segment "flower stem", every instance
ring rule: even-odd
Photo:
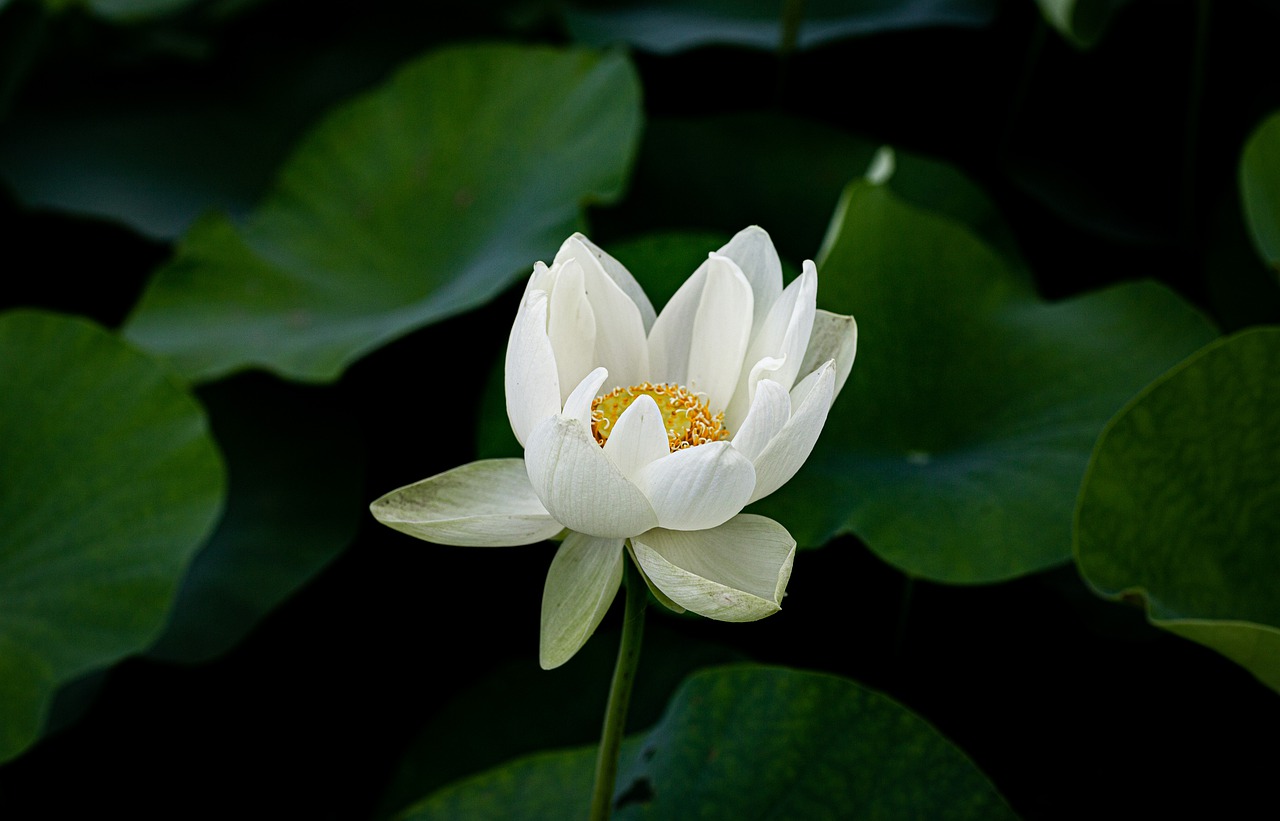
[[[620,749],[633,685],[639,660],[648,593],[646,585],[633,561],[626,557],[625,611],[621,639],[607,706],[597,760],[590,816],[591,821],[606,821],[611,815]]]

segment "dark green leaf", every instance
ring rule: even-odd
[[[76,101],[65,110],[21,115],[10,120],[0,138],[0,175],[21,201],[30,206],[64,210],[120,222],[148,236],[170,241],[182,235],[203,212],[215,207],[245,214],[266,185],[282,150],[276,128],[264,127],[265,112],[228,104],[170,97],[157,100],[114,99],[102,106]]]
[[[1207,288],[1210,309],[1225,331],[1236,331],[1250,326],[1280,323],[1280,290],[1277,286],[1276,268],[1269,269],[1261,260],[1246,223],[1243,203],[1237,185],[1223,190],[1215,199],[1206,237],[1202,276]]]
[[[1112,15],[1129,0],[1037,0],[1044,16],[1068,41],[1079,47],[1086,48],[1093,46],[1104,33]]]
[[[582,206],[616,198],[625,180],[640,125],[639,86],[630,64],[620,55],[509,46],[479,46],[444,49],[407,66],[384,87],[335,111],[309,136],[286,164],[276,190],[242,228],[217,215],[195,225],[172,262],[159,271],[124,330],[131,340],[171,362],[186,378],[201,380],[257,365],[300,380],[331,380],[358,357],[411,330],[483,303],[582,225]]]
[[[1267,264],[1280,275],[1280,112],[1273,114],[1254,130],[1245,147],[1240,162],[1240,177],[1241,193],[1248,226],[1256,248]]]
[[[367,508],[362,498],[362,456],[351,420],[336,411],[319,390],[284,385],[265,377],[248,377],[212,385],[201,392],[228,465],[230,490],[225,514],[207,545],[200,551],[187,573],[162,638],[147,655],[183,663],[205,661],[230,649],[266,614],[312,578],[350,543]]]
[[[49,313],[22,310],[0,316],[0,508],[0,729],[0,760],[13,757],[38,736],[53,688],[146,647],[158,634],[186,566],[214,525],[224,496],[224,471],[201,408],[158,364],[87,321]]]
[[[812,120],[770,112],[747,112],[692,119],[662,119],[648,123],[631,191],[617,210],[624,213],[632,232],[643,233],[696,229],[732,234],[753,223],[768,230],[781,254],[796,263],[815,256],[825,228],[847,182],[864,174],[875,157],[880,144]],[[897,151],[890,187],[909,202],[957,218],[1011,257],[1016,256],[1011,232],[986,194],[956,169],[944,163],[905,151]],[[664,303],[655,294],[650,294],[656,307]]]
[[[550,671],[542,670],[533,656],[522,662],[511,662],[497,668],[441,708],[408,749],[383,805],[389,811],[399,810],[455,780],[534,751],[593,742],[599,734],[618,643],[618,630],[600,630],[567,664]],[[743,654],[722,646],[695,639],[669,627],[670,619],[651,618],[646,627],[643,660],[639,667],[627,720],[630,727],[648,727],[657,721],[674,691],[685,677],[701,667],[744,660]]]
[[[1015,816],[977,766],[923,720],[889,698],[838,677],[778,668],[745,665],[710,669],[690,677],[673,698],[663,719],[649,733],[624,745],[615,800],[617,819],[811,819],[878,818],[997,819]],[[404,819],[502,818],[553,819],[584,817],[591,791],[594,747],[528,757],[445,788],[403,815]]]
[[[1213,343],[1154,382],[1113,420],[1097,444],[1080,494],[1076,522],[1076,556],[1083,576],[1101,595],[1116,598],[1138,595],[1146,600],[1150,619],[1160,626],[1215,649],[1246,667],[1268,686],[1280,690],[1280,459],[1280,328],[1248,330]]]
[[[597,46],[622,42],[647,51],[668,54],[710,44],[724,44],[771,50],[780,48],[783,36],[782,13],[786,4],[774,0],[677,2],[673,0],[648,0],[642,3],[606,4],[599,8],[584,5],[566,10],[566,21],[575,40]],[[804,13],[794,45],[804,49],[843,38],[923,27],[950,26],[981,27],[993,20],[997,3],[992,0],[860,0],[852,3],[835,0],[814,0],[801,4]]]
[[[909,205],[885,187],[859,180],[848,187],[819,267],[818,305],[858,318],[858,358],[809,462],[789,484],[756,507],[786,525],[802,545],[817,546],[844,530],[857,534],[881,557],[912,575],[953,583],[995,582],[1056,565],[1070,559],[1072,503],[1095,439],[1111,416],[1149,381],[1215,335],[1207,321],[1168,290],[1151,283],[1129,283],[1058,303],[1046,303],[996,254],[960,224]]]
[[[119,22],[134,22],[176,13],[184,8],[195,4],[196,0],[44,0],[45,5],[55,11],[61,11],[69,8],[82,7],[101,17]]]

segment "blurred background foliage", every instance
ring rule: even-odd
[[[352,5],[311,0],[0,0],[0,200],[8,258],[0,289],[0,816],[28,819],[121,811],[133,817],[564,817],[585,803],[619,613],[561,670],[537,669],[538,601],[552,546],[476,551],[423,544],[373,524],[366,505],[384,492],[481,456],[520,455],[505,419],[498,373],[523,276],[579,229],[628,265],[659,307],[706,254],[749,223],[770,231],[791,277],[805,258],[820,265],[819,306],[859,318],[859,358],[810,462],[786,488],[752,507],[787,525],[802,546],[782,614],[747,627],[653,612],[620,777],[620,817],[861,817],[1072,818],[1095,813],[1234,816],[1266,804],[1280,753],[1251,741],[1280,733],[1280,332],[1280,197],[1280,85],[1273,80],[1280,3],[1137,0],[615,0],[489,0],[448,9],[393,0]]]

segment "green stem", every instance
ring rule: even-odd
[[[621,639],[607,706],[597,760],[590,816],[591,821],[607,821],[611,815],[620,749],[640,653],[648,594],[647,587],[638,569],[628,555],[624,560],[626,565],[625,610]]]

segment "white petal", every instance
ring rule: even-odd
[[[800,369],[810,339],[816,308],[817,274],[813,261],[805,261],[803,273],[790,283],[773,305],[765,319],[754,331],[744,359],[745,366],[737,384],[733,398],[726,411],[726,418],[731,426],[742,419],[754,398],[755,384],[765,375],[788,390],[793,386]],[[768,359],[771,365],[764,374],[758,365]]]
[[[642,394],[623,412],[610,431],[604,449],[605,453],[628,479],[636,483],[641,470],[650,463],[670,453],[669,439],[660,410],[652,397]]]
[[[550,291],[554,278],[550,273],[547,265],[541,261],[534,262],[534,269],[529,279],[526,284],[526,288],[524,294],[525,298],[534,290],[539,290]]]
[[[709,260],[700,265],[679,288],[656,318],[648,337],[651,374],[650,381],[657,383],[669,383],[687,386],[688,365],[694,322],[706,283],[708,269],[710,264]]]
[[[768,495],[783,485],[798,471],[810,454],[824,425],[834,397],[835,365],[829,362],[804,379],[791,391],[792,411],[790,419],[754,461],[756,473],[756,488],[749,501],[755,501]]]
[[[624,265],[580,233],[575,233],[562,246],[556,258],[559,260],[561,254],[577,253],[564,250],[570,241],[576,241],[586,248],[600,264],[604,271],[613,281],[633,302],[639,311],[646,334],[654,323],[656,314],[650,301],[643,289]]]
[[[584,377],[573,389],[565,401],[564,407],[561,415],[568,418],[576,419],[590,430],[590,418],[591,406],[601,387],[608,376],[607,370],[601,367],[593,370]]]
[[[754,461],[791,418],[791,398],[781,385],[766,378],[757,384],[755,397],[745,421],[733,436],[732,445],[743,455]]]
[[[806,400],[811,391],[822,384],[823,373],[824,369],[830,369],[834,373],[835,366],[834,361],[828,361],[800,381],[790,392],[789,397],[793,415]],[[834,402],[834,394],[831,401]]]
[[[792,568],[796,543],[780,524],[762,516],[741,514],[715,529],[689,532],[655,529],[632,539],[634,554],[648,578],[678,604],[701,615],[722,621],[741,622],[757,620],[778,611]]]
[[[549,513],[533,491],[522,459],[494,459],[470,463],[387,493],[372,503],[369,508],[376,519],[394,529],[422,539],[440,544],[468,546],[508,546],[534,543],[550,538],[564,529]]]
[[[606,455],[590,432],[589,427],[579,420],[557,415],[544,420],[532,433],[526,446],[525,459],[529,479],[537,496],[550,514],[565,526],[578,532],[601,537],[626,538],[658,525],[657,515],[639,488],[628,480]]]
[[[583,269],[576,261],[568,260],[559,267],[550,296],[548,325],[547,330],[555,357],[563,401],[568,394],[594,366],[593,360],[597,330],[597,325],[593,310],[586,293]]]
[[[753,297],[750,285],[735,263],[725,257],[714,255],[708,260],[706,281],[693,322],[688,358],[687,381],[683,383],[691,392],[706,396],[713,413],[726,408],[736,388],[751,332]]]
[[[799,373],[808,375],[830,359],[835,361],[835,395],[839,394],[847,379],[855,358],[857,343],[857,326],[853,317],[831,313],[824,310],[817,310],[815,316],[812,334]]]
[[[652,594],[659,604],[675,613],[680,614],[686,612],[686,608],[671,600],[661,589],[657,587],[640,566],[639,562],[635,557],[634,549],[631,545],[631,540],[627,540],[628,550],[630,553],[632,560],[640,570],[640,574]]]
[[[752,287],[754,297],[753,326],[758,326],[782,291],[782,269],[779,257],[767,232],[758,226],[750,226],[737,233],[718,253],[731,259],[737,264]]]
[[[675,451],[663,458],[653,461],[642,471],[638,482],[657,515],[659,527],[678,530],[698,530],[717,526],[742,511],[756,484],[755,472],[750,460],[737,451],[729,442],[714,442]]]
[[[561,397],[556,361],[546,329],[548,305],[548,294],[544,291],[532,289],[521,303],[509,337],[504,369],[504,385],[508,417],[517,440],[523,445],[529,433],[537,423],[560,410]]]
[[[553,669],[565,663],[578,651],[599,625],[615,597],[621,583],[625,558],[622,538],[607,539],[571,532],[560,546],[550,566],[544,587],[541,614],[540,664],[543,669]]]
[[[763,380],[780,381],[774,378],[786,363],[782,358],[764,357],[756,361],[749,369],[745,369],[746,376],[741,380],[733,398],[725,412],[725,424],[730,431],[735,431],[742,425],[754,399],[756,386]]]
[[[579,263],[584,275],[585,291],[596,321],[596,332],[593,362],[608,369],[616,385],[625,386],[637,384],[649,375],[649,363],[646,331],[641,312],[631,296],[624,292],[604,268],[596,253],[604,254],[597,248],[594,253],[578,233],[563,243],[557,258],[572,259]]]
[[[789,390],[793,385],[809,343],[816,311],[817,272],[813,262],[807,259],[803,264],[803,273],[787,287],[772,308],[761,331],[757,336],[763,354],[783,358],[786,362],[776,381]]]

